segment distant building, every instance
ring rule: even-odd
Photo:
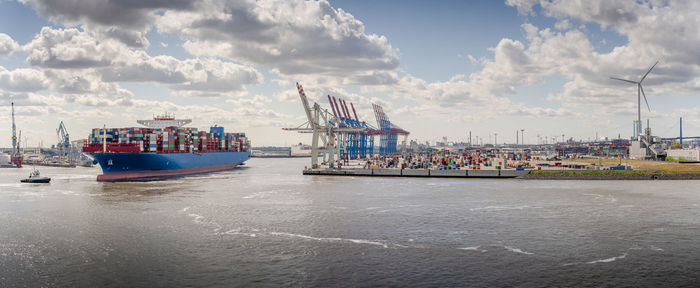
[[[667,156],[667,158],[671,158],[675,160],[682,161],[700,161],[700,149],[696,148],[697,149],[676,149],[666,150]]]

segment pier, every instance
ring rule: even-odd
[[[391,177],[408,177],[453,178],[514,178],[528,174],[529,170],[441,170],[419,169],[336,169],[327,168],[323,169],[308,169],[303,171],[303,175],[315,175],[338,176],[356,176]]]

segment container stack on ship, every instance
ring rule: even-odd
[[[182,127],[192,121],[188,119],[177,119],[168,114],[156,117],[152,120],[138,120],[144,127],[112,128],[95,128],[83,147],[83,151],[93,157],[103,170],[103,174],[97,177],[97,181],[115,181],[146,180],[233,169],[250,158],[250,142],[243,133],[226,133],[223,127],[212,126],[208,132],[189,127]]]

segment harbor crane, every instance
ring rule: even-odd
[[[21,131],[20,129],[19,138],[17,137],[16,132],[15,116],[14,107],[14,102],[11,102],[12,129],[12,145],[11,162],[17,167],[22,167],[23,156],[20,149]]]
[[[63,121],[61,121],[58,128],[56,130],[58,143],[56,148],[63,154],[70,153],[71,146],[70,142],[69,135]]]
[[[323,109],[318,103],[314,102],[313,106],[310,106],[308,99],[301,84],[297,82],[296,84],[299,95],[308,120],[304,123],[294,128],[283,128],[283,130],[290,131],[297,131],[301,133],[313,133],[312,140],[311,168],[314,169],[320,168],[317,157],[322,156],[323,160],[322,164],[326,164],[331,168],[335,167],[337,159],[340,159],[340,151],[342,148],[341,136],[346,133],[361,133],[365,129],[349,127],[344,127],[340,125],[341,122],[335,114],[330,113],[327,109]],[[334,113],[340,111],[336,105]]]
[[[407,131],[396,125],[391,122],[383,110],[382,106],[376,104],[372,104],[376,120],[380,128],[383,133],[380,137],[380,154],[392,154],[396,153],[398,134],[403,136],[402,146],[401,151],[405,152],[407,137],[410,133]]]

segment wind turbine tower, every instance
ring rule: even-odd
[[[643,76],[639,81],[635,81],[624,79],[613,77],[609,77],[612,79],[621,81],[637,85],[638,95],[638,115],[637,119],[634,123],[634,128],[635,138],[643,133],[641,118],[641,96],[643,96],[649,112],[651,112],[648,102],[643,89],[642,83],[652,70],[658,63],[658,60]]]
[[[611,79],[617,80],[637,85],[638,95],[638,116],[634,124],[634,136],[629,149],[630,159],[663,159],[666,154],[663,147],[660,145],[658,137],[653,137],[650,128],[649,121],[647,121],[647,129],[642,129],[641,114],[641,98],[643,96],[649,112],[651,112],[642,84],[645,79],[659,62],[658,60],[642,77],[639,81],[635,81],[612,77]]]

